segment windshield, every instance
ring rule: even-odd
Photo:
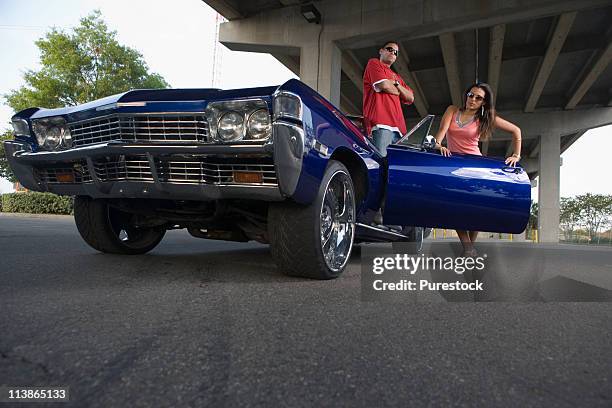
[[[434,115],[428,115],[424,118],[401,138],[396,144],[402,145],[411,146],[421,147],[426,137],[429,133],[431,127],[433,123]]]

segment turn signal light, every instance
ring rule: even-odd
[[[255,172],[249,172],[233,171],[234,182],[239,183],[263,183],[263,177],[261,173]]]
[[[71,173],[57,173],[56,176],[57,181],[63,183],[74,183],[75,179],[73,174]]]

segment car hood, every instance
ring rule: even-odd
[[[120,103],[141,102],[201,102],[205,103],[209,101],[241,98],[260,97],[271,96],[278,88],[278,86],[263,87],[225,90],[208,88],[202,89],[153,89],[133,90],[123,93],[110,96],[74,106],[52,109],[41,108],[37,109],[28,109],[18,113],[14,117],[29,118],[33,119],[53,116],[66,115],[70,115],[79,112],[98,110],[102,107],[107,107],[112,108],[114,104]],[[34,111],[31,115],[26,114],[31,112]]]

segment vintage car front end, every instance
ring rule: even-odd
[[[153,249],[170,229],[187,229],[192,236],[200,238],[270,243],[273,257],[286,274],[323,279],[335,278],[342,272],[350,256],[358,213],[376,204],[376,198],[381,191],[379,165],[362,134],[336,108],[310,88],[295,79],[280,86],[232,90],[203,89],[167,90],[137,90],[72,107],[53,109],[29,108],[13,116],[15,140],[5,142],[5,150],[10,165],[19,182],[27,189],[74,196],[74,216],[78,232],[90,246],[102,252],[120,254],[141,254]]]
[[[199,95],[188,90],[134,91],[76,107],[60,109],[28,109],[12,117],[16,140],[5,142],[7,157],[16,176],[23,186],[33,191],[47,191],[59,194],[97,198],[149,198],[183,200],[212,200],[230,198],[250,198],[269,201],[279,201],[293,193],[300,170],[303,140],[300,116],[301,102],[298,96],[285,92],[273,92],[273,88],[258,88],[245,92],[201,90]],[[272,114],[273,105],[277,106],[276,113]]]

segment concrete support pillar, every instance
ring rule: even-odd
[[[560,134],[547,133],[540,136],[539,169],[539,192],[538,237],[540,242],[556,243],[559,242],[558,234],[559,230],[560,198]]]
[[[336,106],[340,107],[340,90],[341,68],[342,56],[340,48],[332,41],[328,39],[323,35],[320,41],[320,48],[316,37],[311,41],[301,47],[300,60],[300,80],[318,92]]]

